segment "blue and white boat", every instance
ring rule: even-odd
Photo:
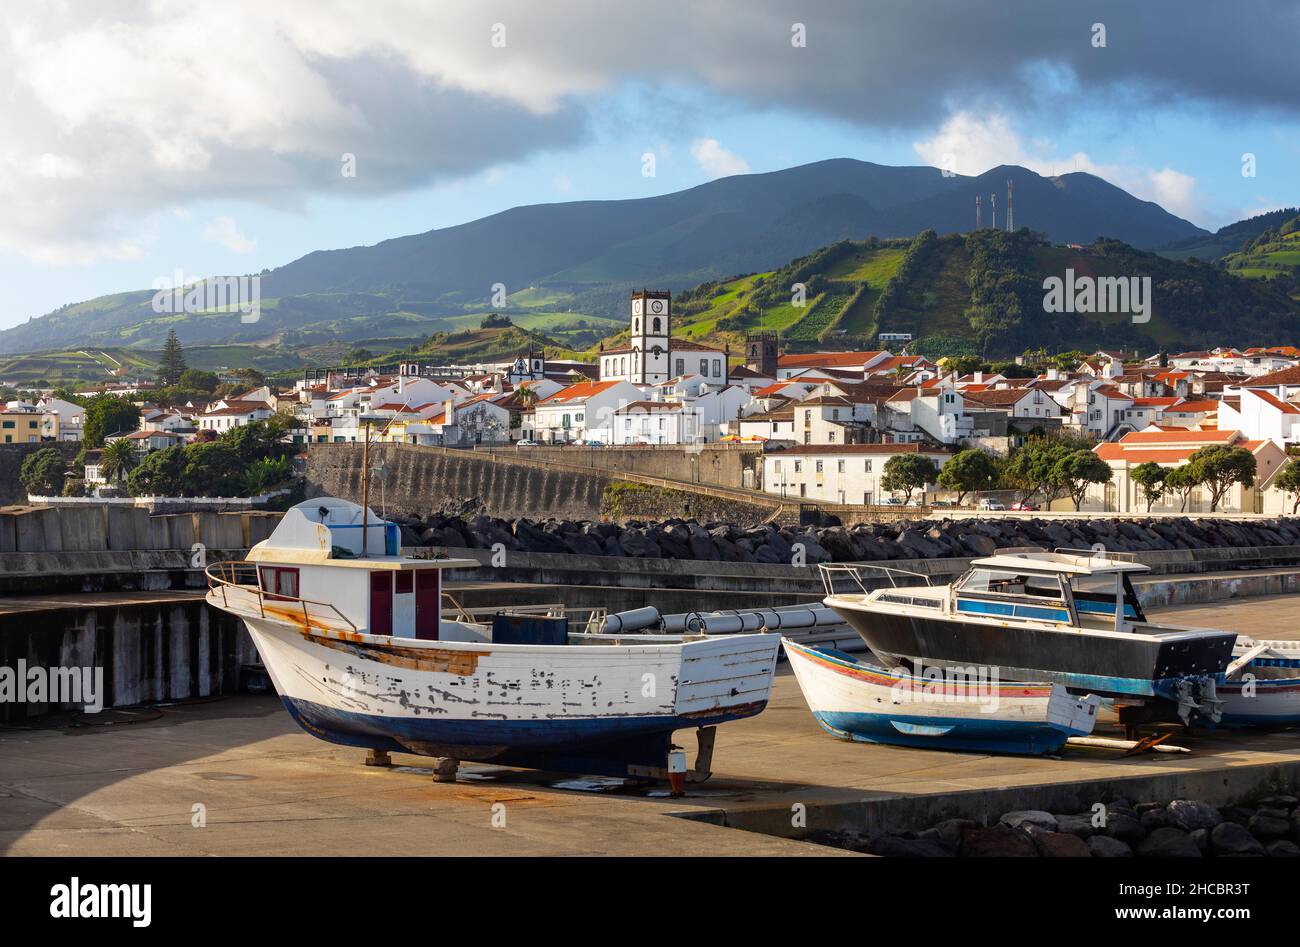
[[[813,649],[783,638],[783,645],[801,690],[817,722],[830,733],[844,740],[950,750],[1033,755],[1057,752],[1070,737],[1090,735],[1102,700],[1094,696],[1074,698],[1059,684],[1006,683],[936,668],[920,676],[901,669],[886,670],[839,651]]]
[[[658,635],[630,644],[606,634],[569,634],[564,616],[497,616],[491,625],[476,622],[463,611],[450,618],[443,611],[443,572],[479,566],[472,560],[410,558],[400,555],[396,527],[355,504],[337,499],[315,499],[290,508],[269,538],[251,549],[245,562],[211,566],[207,602],[244,620],[286,708],[303,729],[322,740],[381,752],[404,751],[456,761],[486,761],[520,767],[620,776],[661,777],[681,769],[669,756],[675,730],[698,729],[702,759],[694,769],[706,776],[714,725],[759,714],[768,702],[780,643],[777,635],[753,634],[718,637]]]

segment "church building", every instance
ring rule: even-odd
[[[711,383],[724,386],[728,379],[727,351],[671,337],[671,296],[669,291],[643,290],[631,293],[630,339],[628,345],[614,349],[602,349],[600,355],[600,377],[602,381],[624,381],[636,385],[656,385],[691,374],[698,374]]]

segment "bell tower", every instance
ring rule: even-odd
[[[670,338],[671,300],[669,291],[643,290],[631,293],[631,314],[630,357],[628,379],[632,384],[657,384],[670,379]]]

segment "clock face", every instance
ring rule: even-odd
[[[633,314],[637,315],[641,314],[642,310],[642,300],[637,299],[632,301],[632,310]]]
[[[664,310],[664,301],[657,299],[650,302],[650,308],[652,313],[662,313]]]

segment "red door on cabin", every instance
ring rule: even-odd
[[[439,637],[440,603],[440,569],[420,569],[415,572],[416,638],[436,641]]]
[[[393,596],[392,573],[387,571],[370,572],[370,611],[369,634],[391,636],[393,617]]]

